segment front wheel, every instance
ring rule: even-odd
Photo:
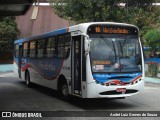
[[[69,92],[68,88],[67,83],[63,83],[61,87],[61,94],[63,99],[65,100],[69,100]]]

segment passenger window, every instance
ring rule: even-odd
[[[42,40],[37,40],[37,57],[41,58],[42,57],[44,56],[44,51],[45,43],[45,39],[40,39]]]
[[[69,34],[65,36],[65,44],[64,48],[65,48],[64,58],[67,59],[69,57],[70,53],[70,44],[71,38],[70,34]]]
[[[60,36],[59,35],[58,44],[58,57],[61,58],[67,59],[69,57],[70,51],[70,43],[71,39],[70,34],[65,35],[67,34]]]
[[[23,57],[27,57],[28,55],[28,42],[27,42],[23,44]]]
[[[15,50],[14,49],[15,52],[14,53],[16,58],[19,57],[19,44],[16,44],[14,48]]]
[[[35,41],[31,41],[30,44],[30,52],[29,57],[34,58],[36,55],[36,42]]]
[[[59,36],[58,39],[58,57],[60,58],[64,58],[64,47],[65,41],[64,40],[64,36]]]
[[[46,48],[46,57],[53,57],[54,55],[54,50],[55,52],[54,45],[54,41],[55,43],[54,38],[49,38],[47,39]]]

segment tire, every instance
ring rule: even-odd
[[[68,101],[70,97],[69,94],[69,90],[66,82],[63,82],[61,85],[61,90],[60,88],[61,95],[64,100]]]
[[[26,78],[25,76],[26,84],[29,88],[30,87],[31,87],[30,77],[29,72],[26,72]]]

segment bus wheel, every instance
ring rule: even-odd
[[[26,85],[29,87],[31,87],[30,77],[29,72],[26,72],[26,78],[25,76],[26,80],[25,78],[26,82]]]
[[[61,94],[63,99],[65,100],[69,100],[69,92],[68,87],[66,82],[62,84],[61,89]]]

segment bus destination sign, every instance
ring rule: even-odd
[[[128,34],[129,32],[127,29],[123,28],[110,28],[106,27],[102,28],[102,30],[101,29],[100,27],[95,27],[96,34],[97,33],[98,33],[102,31],[102,32],[104,33],[117,34]]]
[[[101,25],[97,26],[99,25],[93,25],[95,26],[90,26],[88,29],[88,34],[96,33],[97,34],[138,34],[138,30],[134,27],[120,26],[111,26],[103,25],[99,26]]]

